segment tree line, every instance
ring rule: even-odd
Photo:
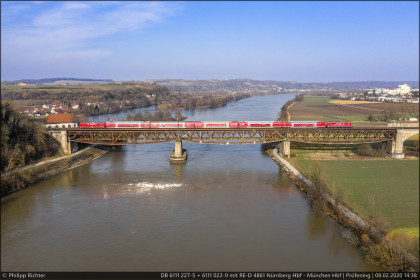
[[[8,85],[2,83],[1,90],[1,96],[3,100],[57,100],[93,102],[118,101],[135,100],[139,98],[146,98],[146,96],[154,96],[158,100],[161,98],[165,99],[166,96],[170,95],[170,91],[165,86],[154,84],[149,84],[145,83],[139,84],[132,83],[112,84],[76,85],[78,86],[24,86]]]
[[[172,99],[162,103],[159,107],[159,109],[164,110],[183,110],[206,109],[211,109],[226,106],[227,103],[237,101],[241,99],[248,98],[252,96],[250,93],[241,93],[218,96],[207,94],[201,97],[193,96],[190,94],[184,94],[178,93],[178,96]]]
[[[289,117],[288,108],[295,102],[299,102],[303,101],[304,97],[304,94],[297,94],[294,99],[288,101],[282,106],[281,110],[278,114],[277,122],[278,121],[289,121]]]
[[[20,112],[9,102],[1,103],[1,172],[8,172],[46,157],[56,156],[60,151],[60,144],[48,134],[44,125],[41,121],[29,118],[27,115]]]

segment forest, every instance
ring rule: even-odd
[[[160,99],[164,99],[171,94],[167,87],[161,85],[145,83],[131,83],[128,82],[124,83],[93,84],[79,85],[39,85],[23,86],[1,83],[1,96],[3,100],[64,100],[74,102],[98,102],[113,101],[142,100],[145,104],[147,99],[153,96],[151,103],[157,103]]]
[[[23,166],[34,162],[45,157],[51,157],[60,154],[60,144],[48,134],[42,121],[30,118],[27,115],[20,112],[9,102],[1,102],[1,172],[9,172]]]

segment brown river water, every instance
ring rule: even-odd
[[[346,231],[329,218],[313,212],[308,201],[273,160],[262,151],[260,145],[209,145],[184,142],[182,147],[188,150],[188,159],[185,165],[171,165],[168,159],[175,143],[129,146],[119,151],[112,151],[90,163],[56,175],[1,199],[1,271],[371,271],[379,269],[366,263],[360,251],[349,242]],[[283,104],[295,95],[294,94],[253,97],[229,104],[222,108],[182,112],[192,120],[274,120]],[[118,119],[120,115],[94,117],[93,120]]]

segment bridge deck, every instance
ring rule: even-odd
[[[164,128],[71,128],[67,129],[68,136],[71,141],[82,143],[106,145],[135,145],[167,142],[180,140],[190,142],[213,144],[258,144],[283,141],[285,140],[312,143],[329,144],[344,144],[367,143],[390,141],[395,139],[396,134],[399,129],[409,130],[417,128],[375,127],[348,127],[346,128]]]

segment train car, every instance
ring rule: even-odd
[[[249,123],[249,127],[272,127],[272,123],[274,122],[266,121],[250,121]]]
[[[352,127],[352,122],[328,122],[327,125],[327,127]]]
[[[85,122],[87,123],[81,122],[79,125],[79,127],[84,128],[105,128],[105,123],[93,122]]]
[[[138,128],[139,126],[139,122],[127,121],[118,121],[120,122],[115,122],[116,126],[116,127],[121,128]]]
[[[187,128],[203,128],[204,126],[204,122],[198,121],[188,121],[190,122],[185,122],[184,127]]]
[[[248,122],[242,121],[231,121],[228,123],[228,127],[231,128],[247,128],[248,126]]]
[[[316,127],[317,121],[292,121],[294,122],[290,122],[292,123],[292,127]]]
[[[108,121],[105,123],[105,127],[110,128],[115,128],[116,127],[116,123],[114,122]]]
[[[185,126],[184,122],[161,122],[160,125],[161,128],[184,128]]]
[[[272,127],[290,127],[292,126],[291,122],[283,121],[279,122],[274,122],[272,123]]]
[[[150,122],[150,128],[160,128],[161,127],[160,122]]]
[[[316,127],[326,127],[326,123],[322,121],[316,121]]]
[[[239,122],[235,121],[231,121],[228,123],[228,127],[231,128],[238,128],[239,126]]]
[[[214,121],[212,122],[202,122],[204,123],[204,127],[207,128],[228,128],[228,126],[229,122],[222,122]]]
[[[150,128],[150,122],[148,122],[142,121],[144,122],[140,122],[140,127],[143,128]]]

